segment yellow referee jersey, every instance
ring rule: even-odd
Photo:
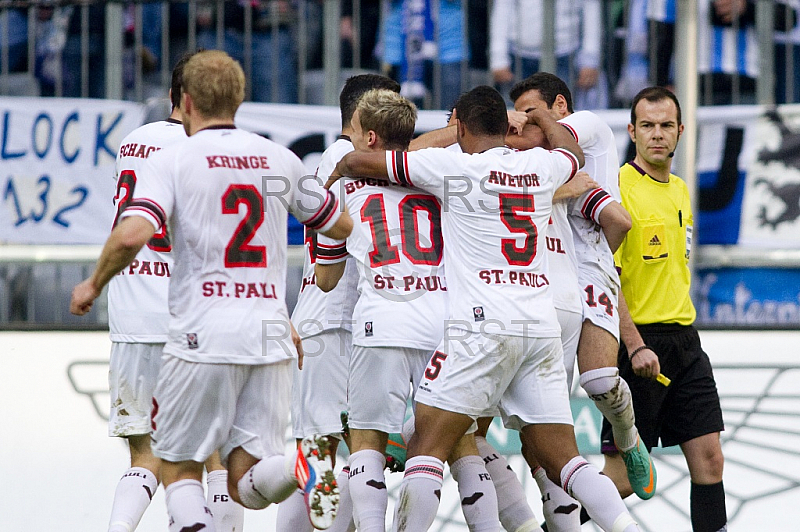
[[[688,263],[692,240],[693,217],[688,189],[683,180],[671,174],[668,183],[662,183],[650,177],[634,163],[627,163],[620,170],[620,189],[623,205],[631,215],[632,227],[615,255],[616,266],[621,269],[620,276],[623,291],[634,323],[639,324],[662,323],[692,324],[697,316],[690,297],[690,273]]]

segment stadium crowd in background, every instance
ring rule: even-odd
[[[506,96],[510,84],[538,71],[544,48],[541,21],[545,0],[392,0],[384,3],[347,0],[340,3],[341,66],[385,74],[404,84],[403,94],[411,97],[423,108],[448,109],[462,90],[490,81]],[[323,69],[325,21],[321,0],[225,0],[220,10],[216,2],[200,0],[193,11],[186,2],[170,2],[165,13],[157,2],[140,3],[142,28],[141,73],[145,81],[144,97],[160,96],[167,89],[158,75],[164,41],[169,45],[169,69],[187,51],[192,35],[204,49],[223,48],[250,70],[250,101],[319,103],[319,76],[310,75]],[[666,85],[674,80],[674,37],[677,2],[669,0],[570,0],[555,3],[554,45],[557,74],[573,87],[576,110],[626,107],[635,93],[646,84]],[[8,8],[9,73],[26,72],[27,40],[35,39],[35,56],[31,62],[41,95],[81,96],[102,97],[105,92],[105,20],[103,3],[54,5],[50,0],[31,4],[36,16],[27,18],[25,8]],[[753,103],[760,62],[755,0],[699,0],[697,16],[701,104]],[[800,68],[798,0],[776,0],[774,14],[775,97],[777,102],[800,101],[800,83],[786,83]],[[125,98],[134,98],[136,20],[134,2],[126,2],[123,13]],[[161,27],[169,20],[167,38],[162,40]],[[82,41],[82,29],[88,31],[88,41]],[[92,67],[82,68],[84,58]]]

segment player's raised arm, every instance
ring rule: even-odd
[[[538,125],[542,130],[549,144],[553,149],[558,148],[562,148],[574,154],[578,161],[579,167],[583,166],[585,162],[583,150],[580,147],[575,139],[569,131],[553,119],[548,112],[548,110],[543,108],[533,108],[527,112],[529,122]]]
[[[357,178],[358,177],[369,177],[385,181],[390,181],[386,163],[386,151],[356,151],[349,153],[339,161],[334,172],[331,176],[326,186],[344,176]]]

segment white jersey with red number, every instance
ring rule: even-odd
[[[569,129],[584,152],[585,163],[582,169],[598,182],[601,188],[588,191],[581,196],[570,201],[569,220],[572,228],[579,273],[584,268],[599,270],[606,273],[613,279],[617,277],[612,255],[605,236],[599,224],[599,214],[612,200],[621,201],[619,186],[619,162],[614,135],[609,126],[595,114],[589,111],[579,111],[558,121]]]
[[[285,303],[287,237],[286,208],[310,228],[327,231],[340,216],[337,199],[320,187],[315,178],[304,179],[303,163],[289,150],[260,136],[227,126],[216,126],[199,131],[185,141],[152,155],[142,171],[133,200],[121,217],[141,216],[158,228],[168,220],[175,262],[169,292],[170,323],[168,340],[164,352],[191,362],[246,364],[267,364],[294,357],[295,352],[288,330],[288,314]]]
[[[343,197],[354,222],[354,228],[346,243],[339,241],[338,254],[349,253],[357,263],[358,275],[358,298],[354,312],[353,344],[360,346],[402,347],[431,350],[436,348],[443,335],[446,312],[446,282],[444,276],[440,202],[435,197],[373,179],[342,179],[334,189]],[[318,256],[320,264],[334,263],[338,259]],[[320,237],[320,244],[335,245],[336,241]]]
[[[448,300],[452,325],[483,333],[544,337],[559,337],[560,331],[550,290],[545,232],[551,214],[553,191],[569,180],[577,172],[578,164],[574,155],[564,150],[549,151],[539,148],[518,152],[502,146],[477,154],[457,154],[444,149],[427,149],[414,152],[387,152],[387,170],[392,182],[421,188],[441,199],[446,263],[448,267]]]
[[[352,322],[353,310],[357,297],[358,276],[353,258],[348,258],[344,274],[335,288],[326,294],[316,286],[314,268],[317,256],[336,257],[336,250],[324,245],[319,246],[319,238],[316,232],[306,229],[303,277],[297,303],[292,315],[292,320],[300,335],[304,339],[328,330],[341,328],[352,332]],[[320,183],[324,184],[342,157],[354,149],[350,140],[345,137],[341,137],[326,149],[321,158],[316,174]]]
[[[170,277],[173,267],[169,236],[162,226],[150,241],[137,255],[132,263],[110,281],[108,295],[110,339],[114,342],[139,343],[165,343],[168,337],[169,313],[167,298]],[[116,193],[114,199],[116,210],[114,226],[120,214],[129,204],[133,197],[141,170],[149,156],[165,147],[187,138],[182,123],[172,120],[166,120],[143,125],[132,132],[122,140],[116,160]]]

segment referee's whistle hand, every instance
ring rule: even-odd
[[[632,358],[631,363],[634,374],[640,377],[655,380],[660,372],[660,365],[658,357],[655,352],[650,349],[642,349]]]

